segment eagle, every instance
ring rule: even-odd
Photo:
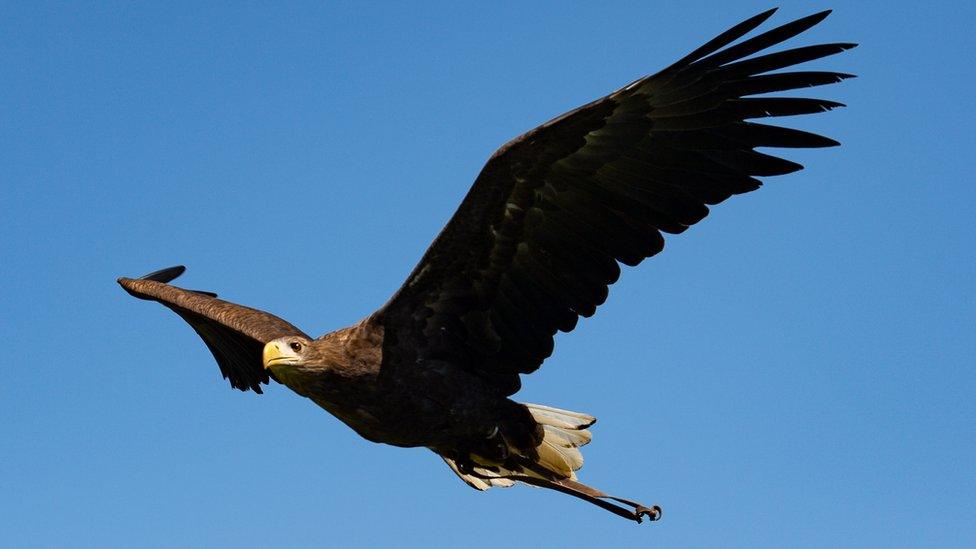
[[[802,18],[741,40],[772,16],[774,8],[750,18],[724,32],[666,68],[545,123],[503,145],[489,158],[459,207],[397,292],[377,311],[353,325],[314,338],[276,315],[219,299],[215,293],[183,289],[169,283],[186,269],[172,266],[138,278],[118,278],[118,283],[132,296],[161,303],[188,322],[209,349],[232,388],[261,393],[261,386],[274,380],[322,407],[367,440],[403,447],[425,447],[438,454],[465,483],[478,490],[524,483],[569,494],[636,522],[661,518],[661,508],[613,496],[580,482],[575,473],[584,464],[580,448],[590,442],[593,415],[511,400],[520,387],[520,375],[533,373],[553,351],[555,332],[570,332],[604,302],[623,265],[635,266],[664,249],[663,233],[680,234],[706,216],[710,206],[760,187],[758,177],[782,175],[802,169],[797,163],[754,150],[759,147],[816,148],[840,144],[817,134],[753,121],[760,118],[818,113],[844,106],[834,101],[767,94],[837,83],[854,75],[838,72],[783,69],[852,49],[856,43],[830,43],[766,52],[826,19],[829,10]]]

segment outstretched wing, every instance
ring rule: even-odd
[[[289,323],[271,314],[218,299],[214,293],[188,290],[167,284],[184,272],[185,267],[179,266],[158,271],[137,279],[119,278],[118,283],[132,296],[142,299],[157,301],[175,312],[189,324],[203,340],[214,356],[225,379],[229,380],[232,387],[245,391],[249,389],[262,394],[260,383],[269,384],[269,372],[262,367],[262,349],[267,342],[280,337],[298,335],[308,338],[303,332]]]
[[[783,175],[803,168],[796,163],[755,151],[755,147],[828,147],[839,143],[807,132],[746,121],[755,118],[815,113],[838,107],[839,103],[818,99],[753,96],[838,82],[852,75],[833,72],[770,72],[851,49],[855,44],[839,43],[809,46],[746,58],[803,32],[824,19],[829,11],[809,16],[729,46],[768,19],[773,9],[735,26],[661,72],[639,80],[603,98],[554,119],[501,147],[484,167],[462,204],[400,289],[374,318],[387,326],[384,361],[408,364],[422,358],[441,358],[468,367],[490,379],[507,395],[519,388],[518,374],[533,372],[552,351],[555,331],[572,331],[580,316],[589,317],[603,301],[620,273],[618,262],[632,266],[663,250],[662,232],[678,234],[707,215],[708,206],[761,186],[756,176]]]

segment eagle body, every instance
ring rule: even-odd
[[[511,397],[520,389],[520,376],[534,372],[553,351],[555,333],[573,331],[580,317],[592,317],[621,273],[621,265],[634,266],[664,250],[664,234],[677,235],[703,219],[714,204],[761,187],[760,177],[785,175],[803,167],[756,148],[819,148],[839,145],[835,140],[800,130],[757,122],[763,118],[819,113],[843,106],[833,101],[781,94],[840,82],[853,75],[829,71],[796,70],[793,66],[850,50],[855,43],[829,43],[767,51],[821,22],[830,12],[814,14],[745,38],[773,14],[771,9],[730,28],[666,68],[556,118],[504,144],[489,159],[458,208],[400,288],[380,309],[355,325],[314,338],[278,316],[220,299],[214,293],[182,289],[169,283],[186,270],[180,266],[118,281],[131,296],[161,303],[184,319],[199,334],[233,388],[261,393],[261,386],[275,380],[314,402],[368,440],[404,447],[426,447],[438,454],[465,483],[479,490],[525,483],[569,494],[628,519],[660,518],[660,509],[613,496],[579,482],[575,473],[584,464],[580,448],[590,442],[593,415],[514,401]]]
[[[339,419],[367,440],[403,447],[427,447],[437,452],[463,456],[475,450],[485,455],[501,456],[485,442],[494,432],[518,433],[537,428],[530,415],[523,407],[504,397],[477,376],[442,360],[421,360],[409,367],[382,364],[382,347],[386,330],[374,317],[328,334],[307,344],[306,360],[298,366],[270,368],[277,379],[298,394],[310,399]],[[531,439],[522,443],[527,451],[534,446]]]

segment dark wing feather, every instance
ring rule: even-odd
[[[158,271],[137,279],[119,278],[118,282],[129,294],[141,299],[157,301],[175,312],[189,324],[203,340],[214,356],[225,379],[229,380],[232,387],[245,391],[249,389],[262,394],[260,383],[269,384],[269,374],[262,366],[262,349],[267,342],[280,337],[295,335],[309,337],[289,323],[271,314],[218,299],[214,293],[182,289],[168,284],[186,269],[180,266]]]
[[[756,177],[786,174],[802,168],[799,164],[753,150],[757,147],[823,147],[837,145],[832,139],[801,131],[755,123],[749,119],[821,112],[841,105],[829,100],[755,96],[840,82],[851,75],[833,72],[768,72],[848,50],[853,44],[825,44],[785,50],[744,59],[803,32],[824,19],[829,12],[814,14],[729,46],[771,16],[771,10],[737,25],[661,72],[636,81],[618,91],[550,121],[503,146],[489,160],[459,208],[402,287],[375,317],[386,326],[384,361],[391,364],[437,359],[462,365],[492,381],[502,393],[510,394],[519,388],[518,374],[533,372],[552,351],[555,331],[572,331],[579,316],[592,316],[619,275],[618,262],[633,266],[663,249],[663,233],[680,233],[707,215],[708,206],[761,186]]]

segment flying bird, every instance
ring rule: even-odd
[[[773,15],[774,8],[734,26],[660,72],[639,79],[602,98],[557,117],[501,146],[488,160],[460,206],[399,289],[383,306],[360,322],[316,338],[272,314],[222,300],[212,293],[184,289],[168,284],[185,270],[179,265],[135,279],[120,277],[117,282],[133,297],[160,302],[184,319],[201,336],[232,388],[257,392],[272,380],[313,401],[370,441],[404,447],[427,447],[442,458],[464,482],[480,491],[521,482],[564,492],[635,521],[660,518],[661,508],[615,497],[579,482],[575,473],[584,462],[579,448],[590,442],[594,416],[541,405],[520,403],[509,398],[520,389],[520,375],[534,372],[553,351],[554,333],[573,331],[579,318],[593,315],[620,274],[620,265],[634,266],[664,249],[663,233],[679,234],[706,216],[709,206],[761,187],[757,177],[783,175],[803,168],[797,163],[754,150],[758,147],[813,148],[839,145],[835,140],[803,131],[753,122],[759,118],[817,113],[843,106],[830,100],[763,95],[841,82],[852,75],[837,72],[780,70],[852,49],[855,43],[832,43],[765,52],[821,22],[830,12],[814,14],[739,41]]]

